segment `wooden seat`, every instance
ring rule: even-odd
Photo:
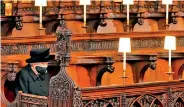
[[[44,96],[40,96],[31,94],[24,93],[21,91],[19,91],[16,97],[15,101],[9,104],[8,103],[8,107],[47,107],[48,105],[47,100],[48,98]]]

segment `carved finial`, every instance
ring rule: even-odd
[[[66,66],[70,65],[69,64],[70,58],[71,37],[72,33],[71,32],[67,27],[65,21],[60,19],[59,26],[61,26],[61,30],[56,34],[57,38],[57,50],[56,54],[58,65],[60,66],[60,70],[58,74],[55,76],[51,78],[49,88],[49,107],[83,107],[81,106],[82,98],[81,93],[79,89],[80,88],[75,88],[75,84],[73,80],[70,78],[66,72]]]
[[[156,63],[157,57],[155,56],[150,56],[149,59],[149,67],[153,70],[157,69],[156,68]]]
[[[83,107],[82,99],[82,95],[81,88],[77,87],[76,87],[74,92],[73,103],[73,107]]]
[[[127,99],[125,94],[123,94],[122,97],[122,107],[128,107],[127,103]]]
[[[59,25],[59,27],[60,25],[62,29],[56,33],[57,39],[57,52],[56,54],[57,60],[60,64],[60,66],[68,66],[70,59],[70,54],[71,40],[70,41],[72,33],[71,32],[67,27],[66,24],[64,20],[60,20]]]

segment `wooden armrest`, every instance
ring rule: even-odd
[[[48,103],[47,99],[49,99],[45,96],[41,96],[30,94],[24,93],[21,91],[19,91],[16,97],[15,101],[7,105],[9,106],[6,107],[20,107],[24,106],[29,107],[35,106],[33,107],[41,107],[39,106],[43,107],[47,107]]]
[[[28,97],[41,99],[45,100],[49,99],[45,96],[41,96],[32,94],[23,93],[22,91],[19,91],[22,97],[23,96]]]

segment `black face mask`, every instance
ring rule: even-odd
[[[37,72],[41,74],[42,75],[44,75],[46,73],[47,69],[48,68],[44,67],[37,66],[35,67],[37,71]]]

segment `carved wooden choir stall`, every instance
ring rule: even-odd
[[[91,1],[91,5],[87,5],[86,10],[87,14],[83,16],[85,7],[81,6],[79,1],[47,1],[47,6],[43,7],[39,19],[39,7],[35,7],[35,1],[9,1],[3,0],[1,3],[1,32],[2,38],[1,43],[1,106],[4,107],[184,107],[184,48],[184,1],[174,1],[168,6],[169,14],[169,19],[165,18],[166,11],[166,7],[161,0],[151,1],[147,1],[135,0],[133,5],[125,6],[121,0]],[[48,71],[51,77],[49,87],[49,96],[41,96],[24,93],[20,90],[16,96],[14,92],[15,80],[17,72],[26,65],[25,60],[30,57],[29,53],[31,49],[40,49],[43,48],[50,48],[51,54],[55,54],[55,59],[49,62]],[[124,63],[125,56],[118,52],[119,38],[131,38],[131,53],[126,53],[126,62]],[[170,55],[167,50],[164,50],[165,36],[171,35],[176,37],[176,50]],[[124,64],[126,67],[126,77],[124,74]],[[130,19],[126,17],[130,12]],[[172,66],[168,65],[168,62],[171,62]]]

